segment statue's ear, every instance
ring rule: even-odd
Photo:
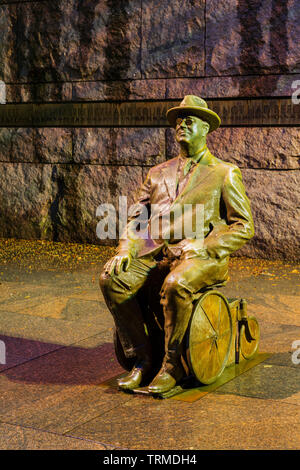
[[[209,133],[210,125],[208,122],[204,121],[204,129],[206,130],[206,134],[208,134]]]

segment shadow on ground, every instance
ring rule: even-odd
[[[3,372],[9,380],[26,384],[55,384],[76,385],[99,384],[123,371],[117,362],[114,352],[114,348],[112,343],[103,343],[97,347],[89,348],[84,348],[75,346],[65,347],[59,345],[43,343],[39,341],[29,340],[22,338],[16,338],[1,336],[6,345],[6,353],[11,362],[1,366]],[[27,351],[27,358],[23,357]],[[28,357],[31,352],[31,359]]]

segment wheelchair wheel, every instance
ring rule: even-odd
[[[257,351],[259,342],[260,334],[260,330],[259,325],[255,317],[247,317],[247,323],[242,325],[239,333],[240,351],[243,357],[248,360],[254,356]]]
[[[227,363],[233,334],[232,319],[228,301],[222,294],[217,291],[212,290],[204,293],[196,303],[187,334],[187,359],[191,371],[201,384],[211,384],[221,375]]]

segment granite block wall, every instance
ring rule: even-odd
[[[6,104],[18,103],[113,102],[179,100],[186,94],[197,94],[207,99],[248,98],[266,97],[273,98],[291,97],[293,84],[300,79],[300,10],[297,0],[172,0],[53,0],[19,1],[0,0],[0,80],[5,83]],[[130,203],[150,167],[177,154],[173,129],[154,127],[44,127],[0,128],[0,237],[35,238],[93,243],[103,243],[96,237],[96,208],[103,202],[117,203],[119,194],[128,195]],[[218,158],[235,163],[241,168],[247,192],[251,201],[256,227],[256,237],[238,253],[255,257],[300,260],[299,228],[300,132],[298,125],[286,127],[224,127],[209,135],[209,148]]]

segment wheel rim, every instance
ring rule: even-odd
[[[194,310],[189,329],[188,337],[187,354],[189,365],[196,378],[203,384],[209,384],[214,382],[222,373],[226,365],[230,349],[232,338],[232,319],[229,306],[225,297],[217,291],[211,291],[202,295],[198,301]]]
[[[248,329],[245,328],[245,325],[242,325],[240,332],[240,348],[242,355],[245,359],[249,359],[253,357],[256,353],[258,348],[260,333],[259,325],[255,317],[248,317],[247,321],[248,325]]]

